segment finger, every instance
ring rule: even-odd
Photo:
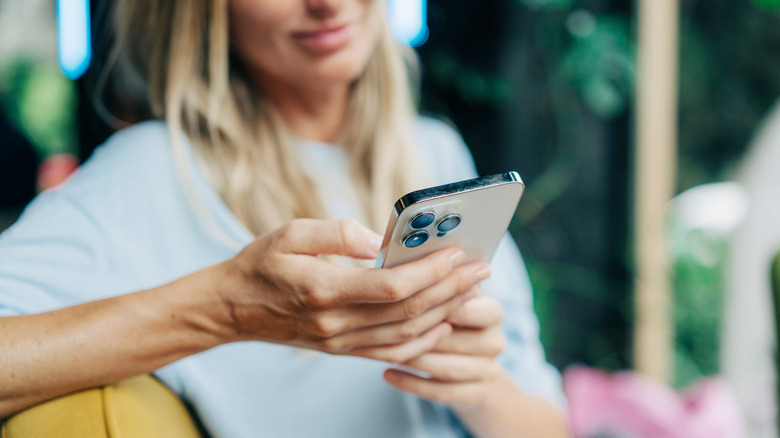
[[[373,347],[364,347],[351,350],[347,354],[353,356],[368,358],[378,360],[395,363],[402,363],[410,360],[431,350],[441,338],[448,336],[452,332],[452,327],[446,323],[441,323],[419,337],[408,342],[391,346]]]
[[[316,255],[327,254],[339,255],[363,259],[377,258],[382,239],[383,238],[354,220],[332,220],[296,219],[273,233],[275,241],[281,251],[296,254]]]
[[[482,356],[475,356],[430,352],[402,364],[404,365],[429,374],[432,379],[439,380],[445,382],[466,382],[482,380],[488,378],[496,372],[497,367],[493,358]]]
[[[455,297],[444,303],[415,318],[409,320],[359,329],[318,341],[326,351],[339,352],[360,347],[390,345],[408,342],[419,336],[444,321],[447,315],[457,308],[466,300],[470,298],[469,293]]]
[[[414,394],[430,401],[461,405],[476,405],[480,403],[484,400],[486,393],[486,386],[481,382],[454,383],[438,381],[431,379],[425,379],[406,372],[394,369],[387,369],[384,374],[385,380],[392,386],[402,391]]]
[[[441,281],[452,273],[454,269],[462,264],[465,258],[465,254],[462,250],[453,247],[438,251],[416,261],[388,269],[364,269],[344,268],[340,270],[332,265],[323,264],[317,271],[321,273],[321,282],[324,290],[332,291],[333,296],[329,299],[335,304],[398,302],[407,298],[432,285]]]
[[[351,329],[372,326],[410,319],[417,317],[457,295],[475,290],[474,285],[481,281],[485,278],[486,272],[482,269],[483,263],[473,263],[459,267],[450,275],[443,280],[401,301],[392,303],[367,304],[363,303],[339,308],[337,312],[338,316],[346,321],[350,321]]]
[[[486,329],[473,329],[456,327],[451,335],[439,341],[434,350],[435,352],[468,355],[480,355],[494,357],[501,353],[504,349],[506,345],[506,337],[502,332],[500,326],[493,326]]]
[[[467,302],[456,312],[447,318],[448,322],[456,326],[478,328],[487,327],[499,324],[505,314],[502,306],[498,301],[493,298],[485,296],[479,296]]]

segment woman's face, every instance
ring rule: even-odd
[[[296,87],[325,87],[348,84],[357,78],[364,69],[377,42],[383,18],[381,7],[384,2],[380,0],[229,0],[231,36],[234,49],[244,60],[253,74],[262,80],[280,81]]]

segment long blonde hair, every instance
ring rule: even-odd
[[[167,121],[178,172],[188,187],[185,158],[180,133],[185,133],[208,180],[227,205],[245,226],[256,235],[272,230],[295,218],[305,217],[324,218],[325,211],[311,180],[307,178],[292,147],[290,135],[273,107],[251,83],[242,63],[230,49],[228,0],[121,0],[116,2],[113,18],[117,37],[111,58],[129,65],[141,79],[145,87],[148,110],[151,117]],[[412,160],[411,130],[415,112],[403,50],[391,35],[385,19],[379,41],[362,75],[354,82],[348,107],[347,124],[341,138],[341,144],[349,150],[353,181],[359,192],[367,225],[381,232],[395,198],[415,187],[415,172],[409,170]]]

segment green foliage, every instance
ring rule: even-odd
[[[570,31],[574,37],[570,47],[564,54],[559,65],[558,73],[562,79],[576,87],[588,107],[601,117],[610,118],[623,113],[628,107],[632,100],[636,74],[635,47],[631,37],[626,17],[617,16],[594,18],[583,10],[572,13],[568,21]]]
[[[36,147],[41,158],[60,153],[75,153],[76,144],[75,137],[75,112],[76,92],[74,84],[63,76],[55,64],[36,64],[20,58],[0,67],[0,93],[5,111],[9,117],[28,137]]]
[[[613,309],[628,317],[632,310],[630,297],[621,293],[624,286],[595,271],[571,264],[558,263],[550,264],[537,262],[531,259],[525,259],[534,291],[534,310],[540,321],[540,338],[548,350],[565,350],[584,345],[586,357],[581,358],[584,362],[603,369],[616,371],[622,367],[619,356],[625,353],[623,346],[614,344],[608,333],[588,331],[570,322],[566,315],[558,314],[560,291],[564,290],[576,293],[577,299],[585,303]]]
[[[706,2],[682,2],[682,14],[680,60],[680,117],[678,187],[680,191],[697,185],[731,178],[758,125],[780,95],[780,59],[777,55],[777,48],[780,41],[780,16],[767,10],[778,1],[735,2],[731,0],[710,0]]]
[[[459,58],[455,50],[448,48],[443,48],[431,54],[429,65],[431,78],[441,87],[454,91],[466,102],[472,105],[485,105],[495,107],[501,107],[511,103],[515,95],[515,91],[510,83],[504,78],[465,63]]]
[[[780,11],[780,0],[752,0],[756,5],[762,8],[775,11]]]
[[[636,70],[636,45],[630,31],[631,17],[623,15],[596,15],[586,10],[575,8],[575,2],[545,2],[540,0],[522,3],[544,4],[536,34],[536,41],[539,52],[544,54],[549,64],[553,90],[561,94],[573,90],[591,111],[604,118],[610,118],[625,112],[633,101]]]
[[[517,0],[521,3],[527,7],[533,9],[555,9],[568,10],[575,4],[576,0]]]
[[[686,230],[673,223],[671,227],[672,231],[674,306],[674,319],[676,332],[674,382],[676,387],[682,388],[702,377],[713,375],[719,373],[719,345],[724,295],[723,272],[728,252],[728,242],[726,236],[721,233],[697,229]]]

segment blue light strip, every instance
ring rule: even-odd
[[[58,55],[59,64],[62,71],[69,79],[74,80],[82,76],[87,69],[91,59],[91,50],[89,0],[57,0],[57,21]]]
[[[388,18],[393,34],[400,42],[415,47],[421,46],[427,41],[429,33],[427,22],[427,0],[388,0]]]

